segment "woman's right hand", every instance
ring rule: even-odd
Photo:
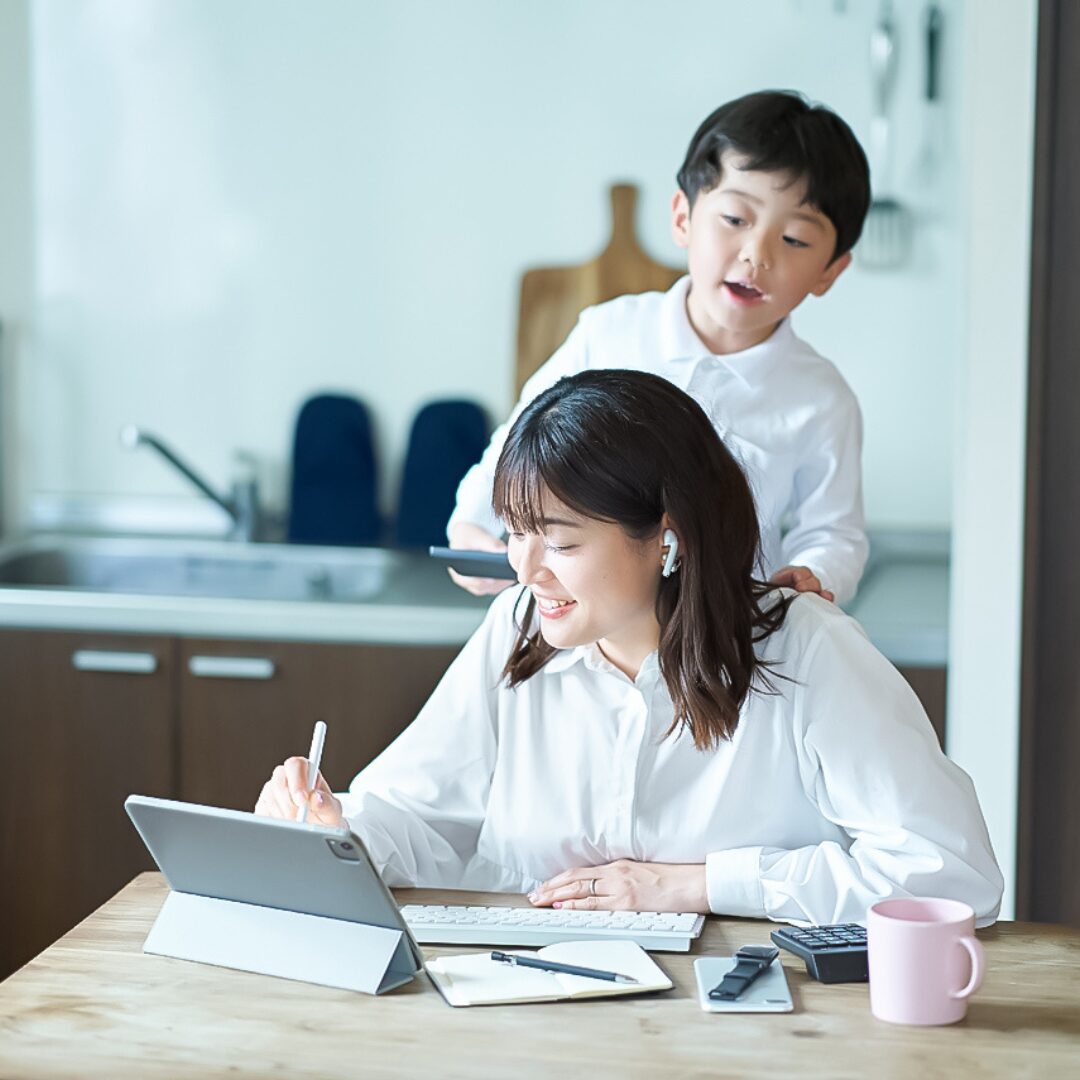
[[[490,534],[487,530],[476,524],[468,522],[458,522],[449,529],[448,534],[450,546],[456,549],[501,552],[508,550],[506,543]],[[510,580],[495,578],[487,578],[461,575],[452,569],[448,569],[448,573],[455,583],[470,593],[478,596],[498,594],[514,583]]]
[[[334,795],[320,772],[313,790],[309,790],[307,783],[308,761],[305,757],[292,757],[274,769],[270,779],[264,785],[254,809],[255,814],[289,820],[296,820],[301,807],[307,802],[308,808],[307,822],[332,827],[340,827],[344,820],[340,801]]]

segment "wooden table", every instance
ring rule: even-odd
[[[770,923],[712,918],[692,954],[653,954],[676,984],[665,994],[617,1000],[450,1009],[423,975],[408,986],[378,998],[143,954],[141,944],[167,892],[160,874],[143,874],[91,916],[0,986],[0,1077],[9,1078],[359,1077],[492,1078],[559,1077],[898,1077],[1080,1077],[1080,931],[1044,925],[1004,923],[981,933],[989,970],[964,1022],[948,1028],[893,1027],[870,1016],[867,984],[824,986],[808,979],[800,961],[782,953],[796,1007],[791,1015],[708,1015],[698,1008],[692,969],[693,955],[730,954],[743,943],[767,943]],[[408,890],[398,893],[402,902],[512,902],[505,896]],[[429,954],[464,951],[456,946],[424,950]]]

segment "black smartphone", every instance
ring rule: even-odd
[[[511,565],[505,552],[493,552],[432,546],[429,549],[429,555],[465,576],[494,578],[516,580],[517,575]]]

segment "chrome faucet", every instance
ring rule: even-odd
[[[127,425],[120,431],[120,442],[129,449],[135,449],[141,445],[152,448],[200,490],[204,495],[223,509],[233,522],[229,537],[239,541],[250,542],[259,539],[261,531],[261,517],[257,481],[251,475],[235,480],[229,497],[222,497],[188,465],[157,437],[133,425]],[[241,455],[249,462],[249,455]]]

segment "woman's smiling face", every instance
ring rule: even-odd
[[[609,660],[633,678],[643,659],[658,646],[659,635],[656,602],[662,567],[661,524],[653,537],[636,541],[618,524],[584,517],[545,491],[542,502],[543,532],[511,532],[508,556],[521,584],[529,588],[536,599],[544,641],[559,649],[597,642]]]

